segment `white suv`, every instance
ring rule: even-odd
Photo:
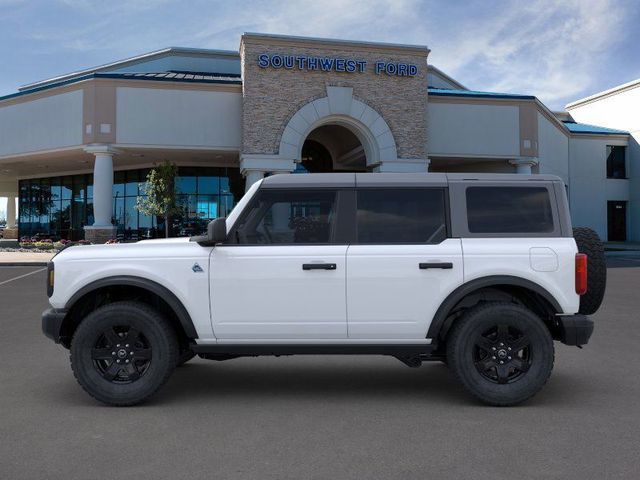
[[[49,265],[48,292],[52,308],[43,313],[43,333],[71,350],[71,366],[82,388],[99,400],[112,405],[131,405],[149,398],[168,378],[175,367],[196,355],[216,361],[245,356],[305,354],[379,354],[393,356],[413,368],[428,360],[444,360],[466,388],[484,402],[495,405],[514,405],[534,395],[548,379],[554,362],[554,340],[579,346],[587,343],[594,325],[585,314],[595,313],[603,298],[606,273],[601,241],[588,229],[572,229],[564,186],[560,178],[543,175],[394,174],[344,173],[271,176],[253,185],[229,216],[210,222],[206,236],[113,245],[71,247],[58,254]]]

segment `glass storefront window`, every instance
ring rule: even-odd
[[[19,186],[19,227],[21,236],[32,237],[37,235],[45,238],[78,240],[84,238],[84,226],[93,225],[93,176],[89,174],[43,179],[21,180]],[[182,213],[171,218],[171,235],[185,236],[203,233],[209,221],[228,214],[244,192],[244,182],[237,168],[180,167],[176,183],[180,191],[179,200]],[[164,236],[164,219],[144,215],[136,210],[137,196],[141,194],[149,169],[115,172],[112,203],[113,219],[120,240],[134,240]]]
[[[139,194],[138,189],[139,179],[138,170],[133,170],[135,171],[130,171],[126,172],[125,196],[129,197],[130,196],[136,196]]]
[[[114,197],[121,198],[125,197],[125,172],[119,171],[114,173],[113,193]]]
[[[176,179],[176,183],[177,191],[181,194],[192,194],[196,193],[197,178],[192,176],[178,176]]]
[[[214,177],[204,176],[202,177],[198,177],[198,194],[217,194],[219,191],[219,177]]]

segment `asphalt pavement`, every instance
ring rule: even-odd
[[[444,365],[435,362],[412,370],[393,358],[366,356],[251,358],[217,362],[196,359],[176,371],[165,387],[148,404],[131,408],[103,407],[83,392],[71,374],[68,352],[41,335],[40,314],[47,306],[42,268],[0,267],[0,479],[171,479],[194,478],[237,479],[415,479],[436,478],[469,479],[631,479],[640,476],[640,258],[615,258],[610,260],[608,291],[602,308],[595,317],[596,329],[591,343],[581,350],[556,343],[556,367],[545,389],[523,406],[508,408],[485,407],[472,399],[453,379]]]

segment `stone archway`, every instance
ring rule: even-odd
[[[357,137],[364,150],[367,167],[375,167],[385,162],[397,161],[397,153],[395,140],[389,126],[379,113],[361,101],[353,98],[351,87],[339,87],[327,86],[327,96],[311,101],[298,110],[291,118],[283,131],[279,147],[279,157],[291,159],[296,162],[300,162],[304,143],[311,133],[323,126],[334,125],[346,128]]]

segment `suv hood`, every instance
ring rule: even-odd
[[[54,262],[78,261],[87,260],[99,260],[128,259],[134,262],[139,259],[189,257],[201,257],[208,256],[210,248],[202,247],[194,242],[190,242],[188,237],[178,238],[145,240],[134,243],[91,245],[79,245],[66,248],[54,257]]]

